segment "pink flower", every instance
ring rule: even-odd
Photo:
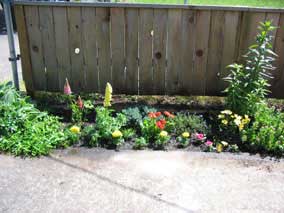
[[[208,140],[205,142],[206,147],[207,146],[212,146],[213,144],[213,142]]]
[[[67,77],[66,80],[64,87],[64,94],[69,95],[71,95],[72,91],[71,92],[71,87],[70,86]]]
[[[204,134],[200,133],[196,133],[195,136],[197,140],[203,140],[204,138]]]
[[[80,96],[79,95],[77,102],[78,107],[81,109],[83,109],[84,105],[84,104]]]

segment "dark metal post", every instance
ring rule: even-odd
[[[11,12],[11,1],[9,0],[3,0],[4,11],[6,27],[7,31],[8,40],[10,53],[10,57],[9,60],[11,63],[13,75],[13,79],[14,85],[16,89],[19,89],[19,82],[17,68],[17,62],[18,58],[16,54],[15,48],[14,37],[13,24]]]

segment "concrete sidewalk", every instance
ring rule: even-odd
[[[70,213],[87,212],[107,212],[111,213],[126,212],[132,213],[169,212],[175,213],[182,212],[284,212],[284,161],[278,162],[244,154],[240,155],[175,151],[167,152],[141,151],[126,151],[118,152],[103,150],[76,148],[72,148],[62,151],[57,151],[49,157],[45,157],[38,159],[23,159],[0,155],[0,212],[66,212]]]

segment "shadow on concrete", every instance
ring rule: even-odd
[[[188,213],[195,212],[184,207],[179,205],[175,203],[162,199],[157,196],[147,193],[141,190],[126,186],[111,179],[84,168],[78,166],[64,161],[54,157],[50,156],[48,158],[56,162],[72,168],[75,169],[76,169],[94,176],[101,180],[113,185],[129,191],[134,192],[141,195],[152,199],[156,201],[160,202],[169,206]]]

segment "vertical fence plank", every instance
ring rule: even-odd
[[[244,12],[242,20],[241,30],[240,41],[240,45],[239,50],[238,59],[242,61],[243,60],[242,57],[247,51],[249,47],[250,46],[255,43],[255,39],[258,32],[258,29],[259,23],[264,21],[265,19],[265,13],[251,12]]]
[[[83,43],[84,59],[85,63],[86,83],[86,92],[99,92],[98,72],[97,59],[97,52],[96,37],[97,39],[96,30],[96,25],[95,8],[89,7],[83,7],[82,10],[83,35]]]
[[[274,64],[276,68],[276,70],[272,71],[274,78],[273,80],[272,78],[272,85],[271,90],[274,98],[275,97],[280,98],[284,98],[284,92],[283,94],[284,88],[284,40],[284,14],[282,13],[280,17],[278,25],[279,27],[276,34],[275,41],[275,45],[274,50],[275,52],[278,56]]]
[[[64,86],[66,77],[71,82],[72,77],[71,76],[72,67],[71,67],[69,43],[69,36],[68,25],[67,8],[65,7],[54,7],[53,9],[54,21],[54,26],[56,54],[58,69],[59,91],[63,91]]]
[[[195,28],[195,11],[191,10],[183,10],[182,13],[182,31],[181,38],[182,36],[181,57],[181,66],[182,66],[180,74],[181,86],[182,90],[182,94],[190,94],[192,90],[190,81],[191,81],[193,69],[193,62],[194,46],[195,36],[194,32]]]
[[[180,36],[182,31],[182,10],[180,9],[170,9],[168,12],[168,52],[167,50],[168,56],[168,68],[166,76],[166,88],[167,94],[177,94],[181,87],[180,72],[182,67],[181,64],[181,55],[180,53],[182,45],[181,41],[182,41]]]
[[[27,31],[26,24],[25,15],[23,6],[16,5],[15,8],[15,16],[17,25],[17,29],[19,38],[19,41],[21,56],[22,69],[23,79],[25,83],[26,90],[29,94],[34,90],[33,81],[32,66],[31,64],[29,44]]]
[[[212,11],[211,15],[211,19],[210,36],[209,41],[208,60],[206,78],[206,95],[215,95],[219,94],[219,82],[221,81],[220,77],[220,73],[222,62],[223,49],[224,41],[224,26],[225,18],[224,11]]]
[[[83,51],[82,46],[83,48],[82,41],[82,27],[81,12],[81,8],[79,7],[69,7],[68,9],[69,31],[69,37],[70,47],[69,45],[70,53],[72,70],[71,87],[73,88],[74,92],[79,92],[84,91],[85,87],[85,83],[84,62]]]
[[[58,91],[59,89],[58,74],[56,56],[56,49],[55,44],[54,29],[53,14],[52,7],[47,7],[41,6],[43,7],[39,7],[40,24],[41,34],[41,38],[43,42],[43,52],[46,70],[47,82],[47,87],[48,91]]]
[[[206,76],[207,66],[208,48],[208,44],[210,33],[210,26],[210,15],[210,11],[196,11],[196,16],[195,45],[194,63],[194,67],[191,81],[192,87],[192,95],[204,95],[205,93],[205,88]],[[203,26],[208,26],[206,27]]]
[[[140,9],[139,12],[139,94],[152,94],[153,92],[153,85],[152,54],[153,32],[153,9]]]
[[[46,90],[47,87],[45,67],[44,63],[43,52],[42,45],[43,47],[41,36],[39,15],[37,6],[25,6],[26,21],[27,29],[29,40],[29,42],[31,57],[32,70],[35,90]]]
[[[117,93],[121,93],[125,92],[125,17],[124,8],[111,8],[111,40],[112,62],[112,70],[113,84],[114,92]]]
[[[126,90],[128,94],[138,94],[138,41],[138,25],[139,21],[138,16],[138,9],[128,8],[127,8],[125,12],[126,18],[126,24],[125,41],[126,45],[125,49],[126,53]]]
[[[226,83],[223,79],[223,78],[228,76],[230,71],[227,67],[229,65],[233,63],[237,60],[238,49],[238,45],[237,41],[239,33],[240,22],[241,12],[231,11],[226,11],[225,13],[224,28],[224,33],[223,52],[222,56],[221,63],[219,78],[219,88],[218,86],[219,95],[222,95],[222,92],[225,88],[227,84]]]
[[[160,94],[165,94],[165,85],[166,63],[166,57],[167,35],[167,28],[168,10],[166,9],[155,9],[154,12],[154,25],[153,30],[154,34],[153,45],[153,80],[154,84],[153,93],[157,95]]]
[[[108,8],[96,8],[97,33],[98,56],[99,76],[99,81],[100,91],[103,92],[105,88],[106,83],[108,82],[112,83],[111,68],[111,62],[110,41],[110,9]]]

